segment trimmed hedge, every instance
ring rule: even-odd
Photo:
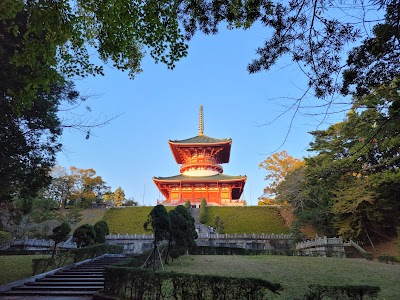
[[[170,273],[154,272],[147,270],[142,270],[137,268],[111,267],[106,267],[104,293],[108,296],[118,297],[124,299],[174,299],[178,300],[189,299],[224,299],[228,300],[233,299],[267,299],[267,295],[271,292],[277,294],[283,289],[281,285],[269,282],[265,280],[254,278],[238,278],[204,275],[195,275],[176,273]]]
[[[294,253],[294,251],[290,249],[274,250],[261,250],[249,249],[239,248],[223,247],[201,246],[197,247],[189,253],[192,255],[283,255],[292,256]]]
[[[33,275],[39,274],[44,272],[64,266],[69,264],[78,262],[105,254],[121,254],[123,251],[123,245],[117,245],[99,244],[83,248],[79,248],[66,252],[57,255],[53,258],[49,258],[33,259],[32,264]]]
[[[82,248],[78,248],[71,251],[74,255],[74,262],[77,262],[96,257],[105,254],[119,254],[123,253],[123,247],[124,246],[120,245],[98,244]]]
[[[304,300],[312,300],[319,299],[317,300],[328,299],[339,299],[344,300],[349,299],[360,300],[368,298],[371,299],[376,299],[380,290],[380,287],[365,285],[358,285],[350,286],[352,285],[340,286],[331,286],[313,285],[309,285],[309,292],[304,296]]]
[[[392,264],[396,262],[397,260],[395,256],[386,255],[382,255],[378,257],[378,261],[383,263],[387,263],[387,265],[390,261]]]

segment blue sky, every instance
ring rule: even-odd
[[[152,180],[152,176],[170,176],[179,174],[179,167],[174,160],[167,140],[184,139],[198,134],[198,116],[200,103],[204,106],[205,135],[217,138],[233,138],[230,163],[223,165],[225,175],[248,175],[243,197],[249,205],[256,205],[266,183],[264,179],[265,172],[257,167],[269,153],[285,150],[294,157],[308,156],[306,149],[311,139],[310,131],[316,129],[321,120],[320,116],[314,117],[297,115],[285,144],[280,148],[290,127],[292,111],[268,126],[259,126],[273,120],[284,111],[289,102],[277,97],[296,97],[302,94],[307,82],[299,68],[286,58],[270,71],[249,76],[245,66],[255,57],[255,49],[263,44],[266,29],[255,27],[247,31],[222,29],[217,36],[196,35],[189,44],[189,55],[177,63],[175,70],[168,70],[164,64],[156,64],[149,56],[144,59],[142,67],[144,71],[131,81],[127,74],[106,65],[105,76],[76,81],[78,91],[88,95],[95,95],[86,103],[92,108],[91,119],[119,116],[109,124],[101,128],[96,128],[88,141],[80,132],[65,130],[62,139],[64,147],[58,156],[58,164],[67,168],[73,165],[79,168],[94,168],[114,191],[119,185],[124,189],[127,197],[133,197],[142,205],[152,205],[162,197]],[[324,128],[327,124],[343,119],[343,114],[329,117],[319,128]],[[315,99],[310,96],[304,102],[314,103]]]

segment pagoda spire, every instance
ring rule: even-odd
[[[199,134],[197,135],[202,136],[204,135],[204,128],[203,111],[203,106],[201,105],[200,104],[199,120]]]

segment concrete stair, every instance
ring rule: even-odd
[[[43,297],[51,297],[46,299],[68,297],[68,299],[84,299],[83,297],[90,297],[85,299],[91,299],[92,295],[104,288],[104,274],[103,274],[105,266],[117,263],[121,261],[124,257],[102,257],[102,258],[74,267],[56,272],[56,273],[43,278],[37,279],[33,282],[26,282],[23,286],[13,287],[10,291],[0,292],[0,299],[15,299],[12,297],[18,297],[18,299],[30,299],[33,297],[40,297],[36,299]]]

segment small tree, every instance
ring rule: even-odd
[[[123,206],[138,206],[138,202],[136,201],[132,198],[133,199],[130,199],[126,200],[123,204]]]
[[[190,214],[188,210],[184,206],[180,205],[173,210],[169,212],[170,221],[171,223],[171,230],[170,230],[168,247],[165,259],[166,263],[168,262],[168,257],[176,258],[184,254],[189,250],[193,250],[196,246],[196,244],[194,240],[198,238],[195,228],[195,223],[194,219]]]
[[[203,198],[200,205],[199,222],[203,224],[205,224],[207,220],[207,216],[206,209],[207,203],[205,199]]]
[[[76,242],[78,247],[85,247],[94,244],[96,235],[95,231],[92,226],[88,224],[84,224],[76,229],[73,235],[73,238],[75,242]]]
[[[108,225],[106,221],[100,220],[102,221],[98,221],[93,227],[93,230],[94,228],[96,234],[95,239],[94,238],[95,243],[105,243],[105,236],[109,234],[109,229]]]
[[[63,222],[60,226],[55,227],[53,230],[53,234],[49,236],[53,241],[54,239],[54,246],[53,250],[52,257],[54,257],[56,250],[57,244],[58,244],[65,241],[67,239],[68,235],[71,231],[71,227],[70,226],[67,222]]]
[[[71,206],[68,210],[65,216],[65,221],[72,225],[74,225],[80,222],[83,218],[82,209],[76,206]]]
[[[176,210],[171,210],[168,214],[170,219],[171,225],[169,234],[169,238],[167,250],[165,257],[165,263],[168,263],[168,257],[176,258],[186,253],[188,248],[187,235],[187,226],[188,228],[187,220]]]
[[[189,210],[190,210],[191,206],[190,200],[187,200],[185,203],[184,207]]]
[[[213,226],[216,230],[217,229],[219,224],[220,218],[219,216],[215,216],[213,222]]]
[[[222,219],[220,219],[218,223],[217,230],[218,233],[220,234],[224,233],[224,223]]]
[[[156,265],[158,250],[158,243],[169,238],[170,225],[171,227],[169,216],[164,206],[160,204],[155,206],[152,210],[148,216],[148,220],[144,224],[144,229],[148,231],[152,231],[154,235],[154,239],[153,243],[154,245],[152,253],[151,253],[153,269],[154,270],[156,269]]]
[[[117,206],[122,206],[125,199],[125,194],[124,190],[120,187],[118,187],[114,193],[114,204]]]
[[[198,238],[198,235],[195,226],[195,221],[188,210],[184,207],[184,206],[180,205],[175,208],[175,210],[179,213],[186,219],[187,223],[186,233],[186,237],[188,245],[188,250],[191,250],[196,247],[196,244],[194,240]]]

